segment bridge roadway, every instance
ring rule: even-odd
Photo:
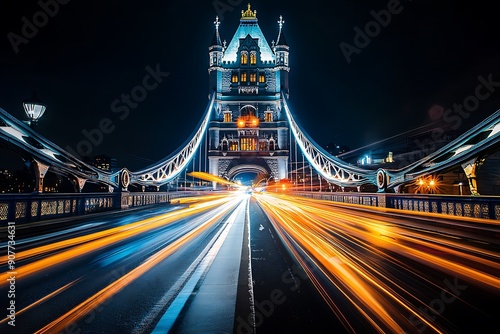
[[[5,242],[2,246],[0,298],[2,309],[6,310],[11,299],[15,301],[15,327],[11,326],[7,316],[0,323],[0,333],[300,333],[398,332],[403,333],[462,332],[466,329],[483,332],[498,324],[500,288],[500,225],[496,222],[478,219],[464,219],[410,212],[404,213],[382,212],[355,206],[276,194],[255,193],[251,195],[234,192],[228,196],[220,195],[181,199],[171,204],[119,212],[26,224],[16,226],[15,297],[7,298],[10,289]]]

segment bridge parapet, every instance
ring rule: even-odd
[[[300,196],[311,198],[338,202],[404,210],[451,215],[454,216],[500,220],[500,197],[496,196],[464,196],[442,195],[423,195],[380,193],[347,193],[309,192],[294,193]]]
[[[0,195],[0,223],[8,221],[23,222],[29,222],[83,215],[92,213],[96,213],[114,210],[126,209],[154,204],[169,203],[173,199],[191,196],[199,196],[203,193],[192,191],[186,191],[184,192],[128,192],[106,193],[82,193],[60,194],[51,193],[17,194],[4,194]]]
[[[71,216],[76,216],[96,212],[100,212],[115,209],[117,205],[117,194],[111,193],[87,193],[65,194],[40,194],[16,194],[0,195],[0,222],[7,221],[26,222],[43,220]]]

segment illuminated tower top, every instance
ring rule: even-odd
[[[223,59],[222,60],[226,62],[235,62],[238,57],[238,49],[240,46],[240,40],[244,39],[249,35],[257,41],[260,51],[260,59],[264,62],[275,62],[275,57],[273,52],[258,24],[257,14],[256,10],[251,11],[250,4],[248,4],[248,9],[242,12],[239,26],[227,48],[224,53]]]

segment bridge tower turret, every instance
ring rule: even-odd
[[[290,69],[289,64],[289,47],[286,41],[285,36],[283,30],[283,25],[285,22],[281,15],[278,22],[279,26],[279,31],[278,35],[277,40],[274,46],[274,51],[276,58],[276,68],[279,74],[281,89],[285,94],[289,95],[289,73]]]
[[[222,57],[224,52],[224,48],[222,44],[219,32],[219,28],[220,22],[217,16],[215,22],[214,20],[215,30],[211,45],[210,45],[209,49],[209,66],[208,73],[209,71],[210,90],[210,94],[215,91],[220,93],[222,81],[222,74]]]

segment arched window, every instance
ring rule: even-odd
[[[255,52],[251,52],[250,55],[250,63],[251,65],[255,65],[257,61],[257,57]]]
[[[233,83],[237,83],[238,81],[238,75],[237,73],[233,73],[231,78],[231,82]]]
[[[245,117],[252,116],[256,116],[256,111],[255,107],[254,107],[250,105],[244,105],[240,110],[240,116]]]
[[[265,83],[265,75],[263,74],[259,74],[259,83]]]
[[[223,138],[221,142],[222,151],[227,151],[228,149],[228,140],[225,138]]]
[[[269,151],[274,151],[276,148],[275,142],[274,138],[271,137],[269,141]]]
[[[248,54],[246,52],[242,52],[241,55],[241,64],[244,65],[248,64]]]

